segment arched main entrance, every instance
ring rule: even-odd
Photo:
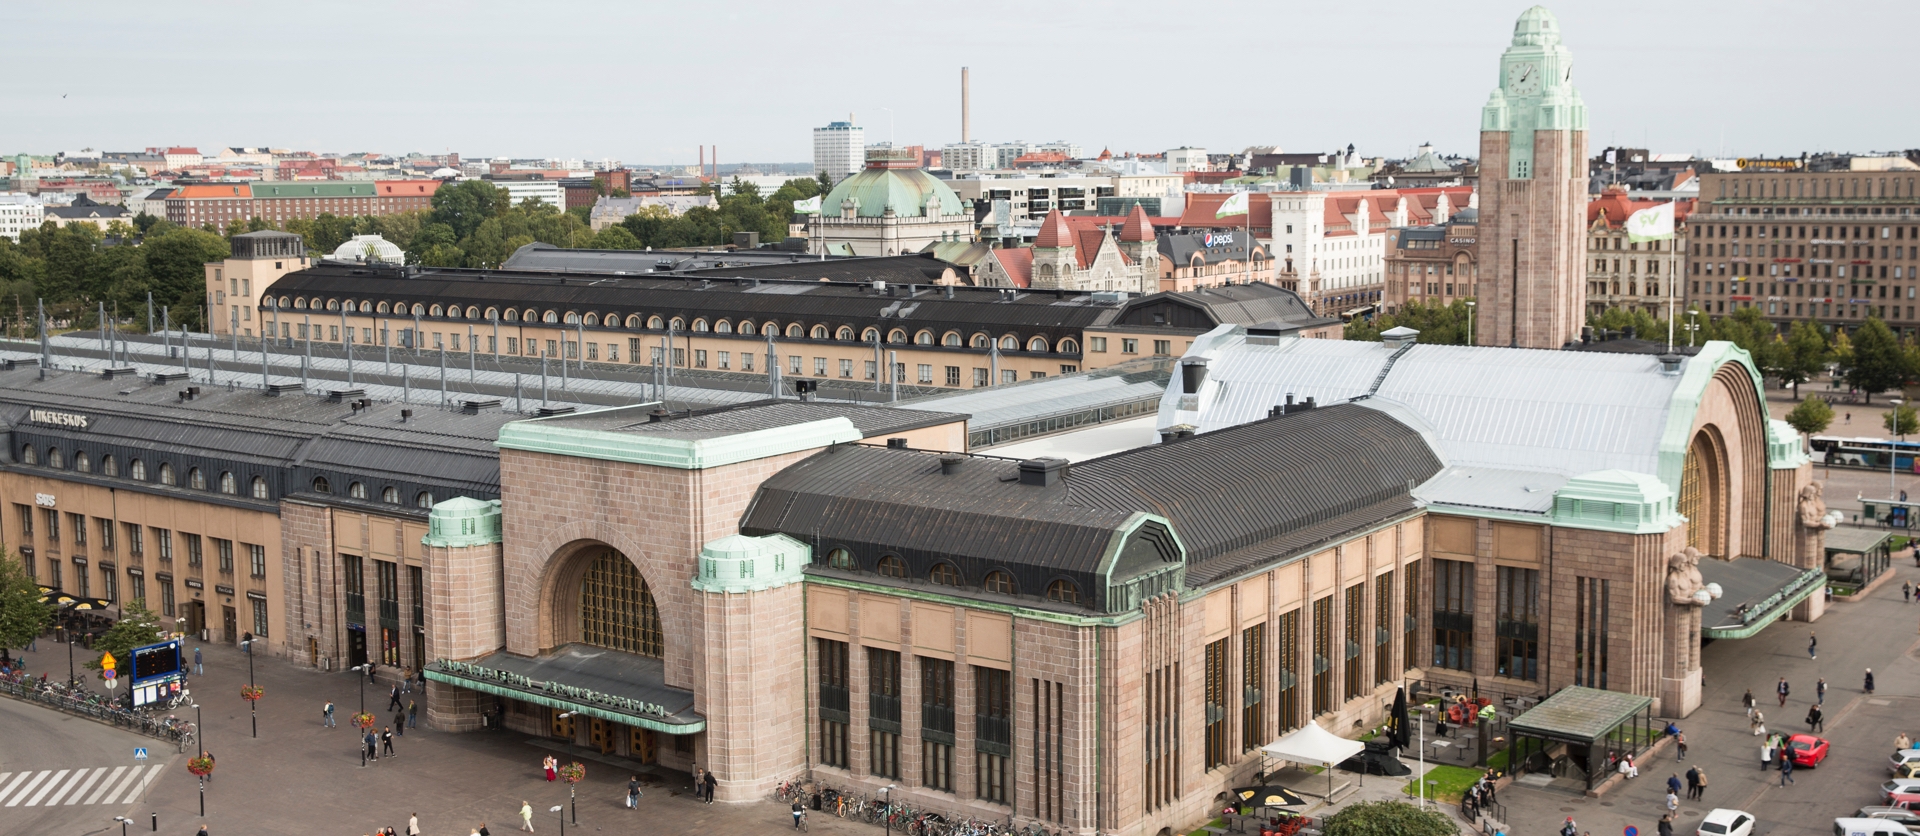
[[[1689,446],[1684,463],[1679,500],[1679,513],[1688,519],[1687,544],[1707,556],[1726,558],[1728,554],[1728,466],[1725,444],[1716,428],[1710,425],[1698,430]]]
[[[578,640],[582,643],[656,658],[664,656],[664,642],[659,612],[649,585],[631,561],[617,550],[603,547],[587,555],[588,561],[580,582],[578,604]]]

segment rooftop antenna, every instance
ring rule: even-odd
[[[207,368],[209,375],[209,387],[217,385],[217,374],[215,366],[215,346],[218,344],[210,338],[207,348]]]
[[[874,363],[876,367],[874,377],[875,392],[878,393],[882,391],[882,378],[877,367],[879,366],[882,358],[882,353],[879,330],[877,328],[873,330],[873,337]]]
[[[39,378],[45,381],[50,363],[50,347],[47,335],[47,323],[43,299],[37,298],[36,303],[41,359],[39,366]]]
[[[380,340],[383,350],[383,356],[384,374],[390,377],[392,373],[391,358],[391,340],[389,336],[389,326],[387,320],[380,320]]]
[[[410,403],[410,368],[413,363],[403,361],[401,369],[401,373],[403,386],[403,403]]]
[[[776,400],[781,397],[780,384],[780,372],[775,338],[770,332],[766,338],[767,346],[767,358],[768,376],[771,395]]]
[[[170,359],[174,354],[170,341],[170,307],[162,306],[162,324],[163,348]]]
[[[154,330],[154,309],[152,293],[150,291],[147,295],[146,306],[148,333],[151,334]]]
[[[303,338],[305,349],[302,359],[301,372],[302,386],[303,392],[308,386],[309,370],[312,360],[312,335],[311,314],[303,315]]]
[[[1000,379],[999,368],[1000,357],[999,344],[997,338],[991,341],[991,346],[989,354],[990,366],[990,378],[987,383],[989,387],[997,385]]]
[[[109,367],[113,365],[114,358],[108,334],[104,302],[100,302],[98,307],[97,320],[99,328],[99,339],[102,351],[106,354],[106,360]]]
[[[473,326],[468,324],[468,344],[470,385],[477,394],[477,346],[474,342],[475,338]]]
[[[544,350],[541,353],[541,400],[543,408],[549,404],[547,368],[549,353]]]
[[[345,352],[348,388],[354,388],[354,372],[353,357],[354,329],[348,322],[344,306],[341,313],[343,336],[343,347]]]
[[[263,391],[268,391],[271,384],[269,370],[269,345],[267,340],[263,336],[259,343],[261,358],[262,386]]]
[[[521,376],[517,368],[514,372],[513,383],[513,393],[516,412],[524,412],[524,408],[522,400]]]
[[[888,353],[888,376],[891,382],[891,394],[890,401],[898,401],[899,391],[899,375],[900,367],[897,361],[897,351],[891,349]]]
[[[443,347],[439,349],[439,366],[440,384],[443,408],[448,402],[448,397],[446,369],[446,349]]]
[[[230,310],[231,325],[230,323],[230,332],[232,341],[234,357],[236,365],[240,359],[239,342],[239,309],[237,305]]]

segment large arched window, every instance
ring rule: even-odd
[[[142,481],[146,481],[148,477],[145,464],[138,458],[130,460],[130,477],[135,480]]]
[[[175,472],[170,463],[162,463],[159,467],[159,480],[161,484],[168,486],[174,486],[176,482]]]
[[[312,483],[312,490],[316,493],[327,494],[331,493],[331,489],[330,482],[324,477],[315,477]]]
[[[233,495],[238,495],[237,480],[233,473],[224,470],[219,477],[219,490],[222,494]]]
[[[392,486],[386,486],[382,492],[382,501],[391,504],[398,505],[400,502],[400,496],[398,490]]]
[[[989,573],[983,582],[982,587],[984,591],[988,592],[1011,595],[1016,594],[1017,590],[1011,575],[1004,571],[996,570]]]
[[[827,562],[828,566],[835,569],[852,570],[856,568],[855,560],[851,552],[843,548],[839,548],[829,551]]]
[[[113,477],[117,477],[119,473],[118,465],[116,460],[113,455],[102,455],[100,466],[100,471],[102,475]]]
[[[1048,601],[1067,604],[1080,604],[1080,594],[1077,586],[1070,581],[1062,579],[1053,581],[1049,586],[1045,595]]]
[[[416,495],[415,503],[416,507],[424,509],[431,509],[434,504],[434,499],[431,492],[422,491]]]
[[[1719,434],[1713,427],[1706,427],[1696,432],[1684,461],[1679,504],[1679,513],[1688,519],[1687,544],[1707,556],[1724,557],[1727,551],[1727,524],[1728,468],[1724,443]]]
[[[349,486],[348,494],[350,498],[361,500],[368,499],[367,489],[364,483],[359,481],[352,481]]]
[[[876,573],[884,577],[902,579],[906,578],[906,567],[904,561],[897,556],[889,554],[881,557],[876,568]]]
[[[23,445],[21,456],[22,463],[32,465],[38,463],[38,454],[36,449],[32,444]]]
[[[960,586],[962,582],[959,573],[951,563],[942,562],[934,567],[929,574],[929,581],[935,585]]]
[[[270,499],[269,488],[267,481],[263,477],[255,476],[251,481],[251,494],[254,499],[261,500],[265,500]]]
[[[84,451],[76,451],[73,457],[74,465],[74,469],[79,472],[86,473],[92,473],[92,464],[88,454]]]
[[[605,550],[594,557],[582,580],[580,595],[580,641],[586,644],[652,657],[661,657],[665,653],[660,616],[649,586],[637,569],[625,556],[616,551]]]
[[[47,453],[47,464],[51,467],[64,469],[65,463],[62,451],[57,447],[49,447]]]

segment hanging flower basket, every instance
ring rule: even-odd
[[[584,778],[585,771],[584,765],[578,762],[573,762],[557,769],[557,775],[569,784],[575,784]]]
[[[354,726],[363,729],[371,728],[377,721],[373,714],[364,712],[360,712],[351,716],[350,721]]]
[[[262,687],[249,685],[251,686],[244,686],[241,690],[241,696],[246,700],[250,702],[254,702],[260,699],[264,696],[264,690]]]
[[[188,759],[187,766],[190,773],[200,777],[208,776],[214,769],[215,763],[211,757],[200,756]]]

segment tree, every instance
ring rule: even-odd
[[[53,617],[53,608],[41,600],[42,594],[36,581],[27,572],[19,557],[9,550],[0,550],[0,647],[11,648],[22,647],[46,630]]]
[[[1796,400],[1800,397],[1798,389],[1799,385],[1812,379],[1824,366],[1828,352],[1828,346],[1818,327],[1810,320],[1802,320],[1793,326],[1779,354],[1776,372],[1784,385],[1792,385]]]
[[[482,180],[468,180],[453,184],[442,184],[431,198],[432,222],[446,224],[454,231],[456,238],[463,239],[472,234],[485,220],[502,216],[512,207],[511,197],[507,190]]]
[[[153,644],[165,635],[154,612],[146,608],[144,599],[133,599],[124,603],[120,619],[94,642],[93,649],[104,653],[111,653],[116,659],[116,670],[124,674],[132,670],[132,649]],[[103,671],[99,656],[85,664],[89,670]]]
[[[1809,436],[1823,432],[1829,427],[1834,416],[1834,412],[1829,404],[1822,398],[1816,396],[1802,401],[1785,417],[1785,421],[1797,431]]]
[[[609,196],[616,198],[630,198],[631,194],[628,189],[620,188],[613,188],[610,193]]]
[[[1899,387],[1908,372],[1904,355],[1890,329],[1878,317],[1870,317],[1856,332],[1853,339],[1853,363],[1846,373],[1847,383],[1865,393],[1869,404],[1872,394]]]
[[[201,307],[205,302],[205,264],[225,260],[230,254],[229,242],[216,234],[197,229],[176,228],[157,236],[150,233],[141,247],[157,304],[173,307],[172,322],[181,327],[205,327],[201,320]]]
[[[1842,373],[1853,365],[1854,357],[1852,341],[1847,332],[1842,328],[1835,328],[1832,334],[1828,358]]]
[[[834,183],[830,176],[825,172],[819,172],[816,176],[815,181],[817,185],[817,194],[826,194],[830,193],[833,187]]]
[[[163,220],[146,212],[142,211],[134,217],[133,224],[143,236],[156,223]]]
[[[1436,809],[1423,809],[1397,799],[1354,803],[1323,819],[1323,836],[1458,836],[1458,825],[1446,814]]]
[[[1920,433],[1920,411],[1910,404],[1900,403],[1883,415],[1883,425],[1891,435],[1902,438],[1906,435]]]
[[[591,243],[591,247],[597,249],[610,249],[633,250],[642,249],[642,244],[623,226],[609,226],[596,235]]]
[[[1378,341],[1382,332],[1404,326],[1421,332],[1416,341],[1425,344],[1465,345],[1469,309],[1464,300],[1457,300],[1450,305],[1435,303],[1431,305],[1415,300],[1409,302],[1396,313],[1379,315],[1370,321],[1356,319],[1345,326],[1343,333],[1344,339],[1362,341]]]

